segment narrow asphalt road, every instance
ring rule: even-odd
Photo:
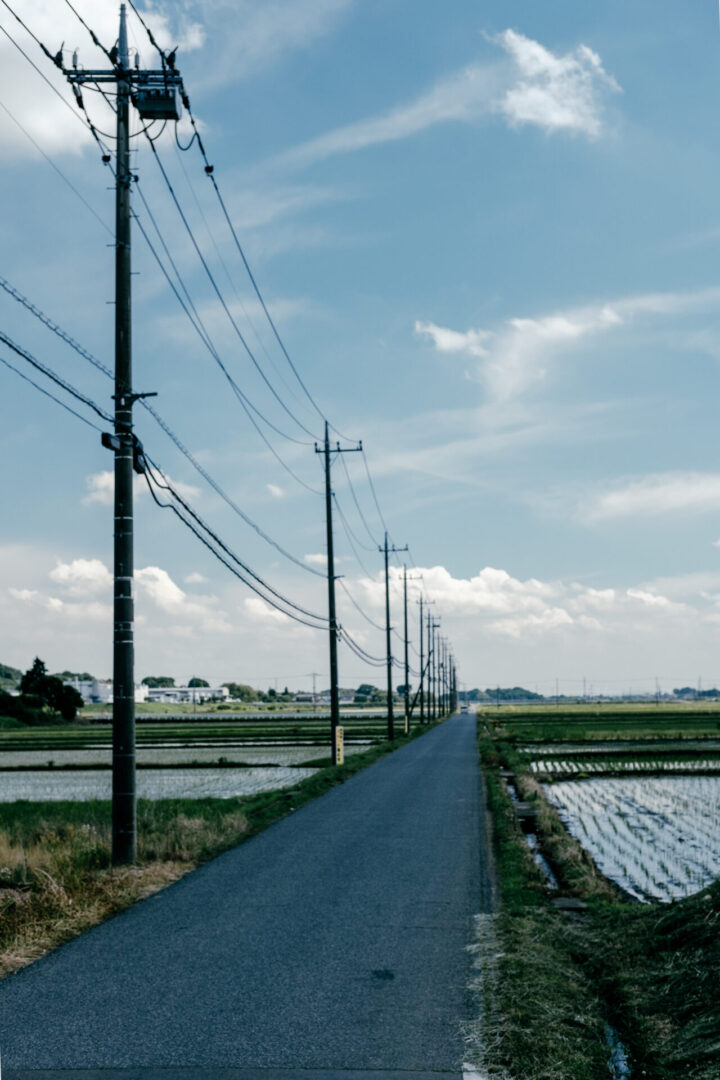
[[[190,1080],[424,1080],[461,1077],[462,1041],[460,1026],[472,1006],[467,991],[472,916],[490,909],[491,895],[474,716],[457,716],[168,888],[0,983],[0,1048],[4,1080]]]

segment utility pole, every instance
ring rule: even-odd
[[[434,719],[435,713],[434,707],[433,684],[433,656],[434,652],[433,645],[432,619],[429,610],[426,615],[427,623],[428,657],[427,667],[428,673],[428,698],[427,709],[428,721]]]
[[[79,105],[83,106],[80,85],[110,83],[116,86],[116,142],[115,343],[115,434],[103,433],[102,444],[115,453],[114,484],[114,561],[112,859],[115,866],[135,863],[137,851],[135,760],[134,637],[133,469],[143,472],[141,448],[133,433],[132,410],[135,401],[147,395],[132,392],[131,292],[131,185],[134,180],[130,165],[130,107],[131,97],[142,119],[179,120],[181,76],[165,65],[162,71],[131,69],[127,35],[126,8],[124,2],[120,7],[118,44],[109,54],[113,69],[98,71],[79,69],[75,57],[72,70],[62,67],[62,51],[56,61],[71,84]]]
[[[408,627],[407,586],[407,567],[403,563],[403,592],[404,614],[404,728],[406,736],[409,731],[410,714],[409,699],[409,650]]]
[[[421,580],[422,575],[415,575],[408,579],[406,566],[404,563],[403,570],[404,627],[404,656],[405,678],[404,709],[405,707],[405,735],[409,733],[410,720],[411,716],[409,679],[410,675],[409,656],[409,636],[408,615],[407,584],[408,580]],[[420,662],[421,681],[422,679],[422,656]],[[421,633],[422,631],[422,620],[421,622]]]
[[[329,612],[329,637],[331,712],[331,746],[332,764],[337,765],[338,751],[339,703],[337,649],[338,629],[336,612],[332,509],[331,464],[328,421],[325,421],[324,442],[323,448],[315,444],[315,452],[324,454],[327,551],[328,604]],[[338,442],[333,452],[349,452],[362,450],[362,442],[356,447],[342,448]]]
[[[432,641],[432,672],[431,676],[432,694],[432,713],[433,719],[439,719],[438,685],[439,683],[438,677],[439,673],[438,656],[438,638],[437,631],[440,626],[440,621],[431,621]]]
[[[115,341],[115,436],[119,444],[115,449],[114,542],[113,791],[113,864],[118,865],[135,863],[137,851],[134,684],[134,605],[133,468],[131,312],[131,271],[129,110],[130,84],[123,76],[129,65],[125,8],[122,4],[118,46],[117,110]]]
[[[421,595],[418,601],[420,609],[420,618],[419,622],[420,638],[419,660],[420,666],[420,685],[419,689],[420,705],[420,724],[424,724],[425,718],[424,687],[424,653],[423,630],[423,597]]]
[[[386,530],[385,535],[384,546],[379,548],[380,553],[384,553],[385,581],[386,607],[386,644],[387,666],[387,708],[388,712],[387,723],[387,736],[389,741],[394,740],[394,721],[392,693],[392,668],[393,662],[391,640],[389,581],[389,554],[408,551],[408,546],[397,548],[394,544],[389,548],[388,541],[388,534]]]

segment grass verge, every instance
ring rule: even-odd
[[[348,758],[343,766],[327,766],[290,789],[231,799],[180,799],[138,802],[138,862],[134,868],[111,869],[111,805],[107,801],[0,804],[0,977],[8,975],[66,941],[169,884],[207,860],[240,843],[428,730],[415,728],[409,736],[383,743]]]
[[[577,842],[569,835],[510,745],[482,736],[480,746],[494,826],[494,838],[502,907],[493,925],[492,963],[482,964],[488,946],[479,946],[478,986],[484,1011],[471,1042],[477,1063],[489,1076],[528,1080],[606,1080],[611,1075],[605,1024],[612,1023],[631,1053],[632,1076],[652,1080],[716,1080],[720,1074],[720,1000],[717,994],[717,971],[720,964],[720,881],[687,899],[670,904],[647,905],[629,902],[603,877]],[[520,797],[534,806],[540,847],[559,881],[562,894],[586,901],[585,911],[568,913],[554,907],[518,824],[509,794],[499,772],[501,766],[513,768]]]

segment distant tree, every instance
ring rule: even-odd
[[[20,670],[4,664],[0,664],[0,682],[9,683],[14,686],[18,684],[22,674]]]
[[[489,700],[510,701],[544,700],[543,695],[530,691],[525,688],[518,686],[513,687],[498,688],[486,688],[485,695]]]
[[[396,692],[399,697],[404,697],[405,693],[405,684],[402,684],[396,687]],[[408,693],[412,693],[412,685],[408,683]]]
[[[354,701],[355,704],[372,704],[381,703],[385,697],[385,692],[380,690],[371,684],[361,684],[355,692]]]
[[[248,685],[244,684],[239,684],[235,682],[226,682],[222,684],[228,689],[230,696],[233,700],[239,700],[245,702],[252,702],[258,700],[258,692]]]
[[[194,677],[189,680],[188,685],[189,688],[208,688],[210,685],[205,679]]]
[[[149,676],[142,679],[142,684],[150,688],[173,688],[175,685],[175,681],[173,677],[159,676]]]
[[[73,672],[65,670],[65,671],[55,673],[55,677],[59,678],[62,680],[76,679],[82,681],[93,681],[94,676],[87,672]]]
[[[31,668],[22,676],[20,687],[22,697],[38,701],[61,715],[65,720],[70,721],[75,720],[77,709],[82,707],[84,703],[81,695],[72,687],[66,685],[56,676],[48,675],[46,665],[40,659],[36,657]]]

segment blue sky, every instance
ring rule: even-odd
[[[224,197],[291,355],[325,414],[346,436],[364,441],[385,520],[397,545],[408,544],[457,651],[463,681],[577,689],[583,677],[599,689],[720,683],[720,497],[716,405],[720,391],[720,225],[717,108],[720,101],[720,28],[715,4],[548,2],[391,0],[277,0],[267,3],[190,2],[142,9],[163,43],[173,44]],[[5,526],[0,553],[1,659],[24,668],[38,652],[52,667],[110,672],[111,460],[98,435],[0,367]],[[112,180],[88,134],[4,35],[0,35],[0,126],[3,139],[3,276],[105,363],[112,363]],[[291,625],[256,601],[141,491],[137,501],[138,672],[308,686],[307,672],[327,670],[324,635]],[[157,408],[188,447],[247,513],[311,569],[323,568],[323,501],[296,483],[266,450],[176,303],[136,228],[134,236],[134,365],[137,390],[158,390]],[[281,396],[315,436],[320,426],[266,327],[195,151],[180,155],[168,130],[157,145],[196,235],[237,319]],[[250,399],[280,428],[293,426],[246,358],[203,273],[143,139],[134,160],[144,194],[225,362]],[[239,554],[299,603],[324,611],[324,582],[281,558],[225,506],[139,408],[137,430],[156,459]],[[0,293],[0,323],[7,334],[109,408],[110,383],[53,337],[10,297]],[[67,7],[47,0],[18,0],[16,10],[53,53],[63,42],[89,68],[105,63]],[[382,619],[381,557],[362,550],[360,567],[340,529],[338,572],[370,617]],[[322,481],[311,438],[294,426],[303,446],[268,433],[286,462],[311,487]],[[345,459],[375,541],[383,531],[358,454]],[[6,10],[0,20],[66,98],[72,99],[60,76]],[[382,637],[340,596],[342,621],[372,654],[383,653]],[[77,4],[106,43],[116,34],[116,4]],[[372,546],[337,462],[336,495],[359,539]],[[343,652],[340,681],[383,680]],[[148,66],[155,56],[133,17],[130,40]],[[86,94],[91,113],[105,130],[112,119],[96,95]],[[17,120],[64,175],[69,187],[16,124]]]

